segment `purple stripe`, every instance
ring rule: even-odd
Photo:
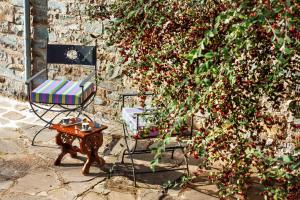
[[[81,82],[75,82],[73,83],[77,85],[67,94],[73,95],[77,95],[75,94],[82,88],[79,87],[80,83]]]
[[[90,93],[91,87],[92,84],[90,82],[89,85],[88,85],[86,90],[84,92],[83,96],[83,100],[84,100],[88,97]],[[80,100],[81,100],[81,99],[80,98]]]
[[[41,94],[41,102],[47,102],[47,94]]]
[[[31,101],[35,101],[35,98],[36,94],[37,93],[33,92],[31,94]]]
[[[43,93],[48,93],[49,94],[50,93],[57,87],[61,84],[62,84],[62,81],[55,81],[53,82],[42,91],[40,92]]]
[[[54,103],[60,103],[59,100],[59,95],[55,94],[53,95]]]
[[[73,97],[75,96],[69,95],[68,94],[68,98],[67,103],[70,104],[74,104],[75,102]]]
[[[56,92],[55,96],[58,96],[59,99],[62,99],[63,93],[73,86],[74,86],[75,83],[75,87],[65,95],[66,99],[66,104],[74,104],[75,102],[75,95],[71,95],[74,93],[80,88],[79,85],[81,83],[77,82],[69,81],[68,83],[63,86],[60,90]],[[61,103],[60,101],[59,103]]]
[[[63,91],[65,91],[69,88],[70,82],[67,82],[63,87],[58,90],[55,94],[61,94],[65,92]]]
[[[55,93],[58,94],[62,94],[66,91],[71,87],[75,84],[73,83],[77,83],[76,82],[70,81],[66,84]],[[73,87],[73,89],[71,91],[75,89]],[[67,94],[69,94],[68,92]]]

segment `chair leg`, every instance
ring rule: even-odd
[[[129,151],[126,149],[125,149],[122,154],[122,157],[121,164],[124,164],[124,159],[125,155],[128,155],[125,153]],[[135,152],[137,145],[137,140],[135,140],[135,144],[133,149],[130,151],[131,153]],[[126,137],[125,134],[124,137]]]
[[[172,150],[171,159],[174,159],[174,155],[175,149]]]
[[[44,120],[42,120],[46,122],[46,123],[43,128],[42,128],[37,132],[36,133],[33,138],[31,144],[33,146],[34,146],[34,142],[36,137],[44,130],[49,127],[52,123],[59,115],[63,113],[64,112],[59,112],[61,113],[56,114],[51,120],[47,122]],[[46,112],[49,112],[47,111],[43,114],[44,116]]]
[[[34,143],[35,139],[44,129],[48,128],[48,124],[47,124],[37,132],[36,133],[33,138],[31,144],[32,146],[36,145]]]
[[[121,165],[122,164],[124,164],[124,160],[125,154],[127,151],[127,149],[124,149],[122,155]]]
[[[188,177],[190,175],[189,170],[188,158],[185,152],[184,153],[184,148],[183,147],[181,143],[179,142],[180,147],[181,147],[183,148],[180,148],[183,154],[186,165],[186,169],[187,175]]]
[[[127,139],[127,133],[126,135],[127,131],[127,130],[124,123],[123,125],[124,135],[125,143],[127,148],[128,154],[130,157],[132,167],[133,179],[135,188],[136,186],[136,180],[135,167],[133,159],[133,151],[130,151],[130,150]]]

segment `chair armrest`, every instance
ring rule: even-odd
[[[32,81],[39,76],[44,73],[47,69],[45,69],[41,70],[41,71],[37,73],[33,76],[27,80],[25,82],[26,85],[29,85],[31,82]]]
[[[153,93],[149,93],[141,94],[141,95],[138,93],[125,93],[120,95],[124,96],[122,97],[127,97],[140,96],[138,95],[143,96],[150,96],[155,95]]]
[[[146,110],[145,112],[141,113],[136,113],[134,114],[138,117],[141,116],[154,115],[158,113],[159,112],[155,112],[151,110],[151,111]]]
[[[95,77],[95,72],[93,72],[89,74],[88,77],[87,77],[80,83],[80,87],[82,87],[83,88],[86,82],[87,83],[94,75]]]
[[[139,127],[140,117],[152,115],[155,117],[155,116],[157,113],[158,112],[154,112],[151,110],[152,111],[145,110],[145,112],[139,113],[135,113],[137,120],[137,129]]]

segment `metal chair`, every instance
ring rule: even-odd
[[[93,100],[97,91],[97,66],[96,51],[97,41],[94,46],[69,45],[51,44],[47,45],[47,67],[36,74],[26,81],[28,92],[28,99],[32,110],[42,121],[46,123],[45,126],[36,132],[32,140],[32,145],[34,145],[35,138],[45,129],[49,127],[58,116],[64,113],[68,116],[73,112],[77,113],[77,117],[84,115],[92,121],[90,117],[83,112]],[[91,73],[81,81],[59,80],[48,80],[48,64],[56,64],[81,65],[90,68]],[[46,81],[34,88],[33,81],[42,75],[46,75]],[[54,117],[48,119],[44,116],[50,112],[54,113]],[[94,78],[93,82],[90,81]]]
[[[121,163],[124,164],[124,158],[127,154],[130,157],[134,186],[136,186],[136,174],[154,173],[152,170],[144,171],[137,171],[135,167],[133,156],[135,154],[144,154],[153,152],[150,148],[145,149],[137,150],[137,145],[139,141],[153,139],[159,137],[159,130],[155,129],[150,130],[148,129],[144,129],[149,121],[144,116],[149,116],[155,117],[155,109],[148,110],[140,107],[125,107],[125,97],[133,97],[138,95],[136,94],[122,94],[122,112],[123,130],[126,148],[123,152],[122,159]],[[173,159],[174,151],[179,148],[183,154],[185,163],[185,167],[181,167],[168,169],[155,170],[155,172],[161,172],[181,170],[186,170],[187,175],[189,175],[189,168],[187,156],[184,150],[184,145],[179,140],[177,145],[164,148],[166,152],[172,152],[171,158]],[[193,133],[193,129],[192,124],[190,128],[185,129],[184,133],[180,132],[185,136],[191,138]],[[130,149],[128,139],[134,139],[134,147]],[[143,94],[146,96],[150,96],[153,94]],[[177,136],[175,133],[173,136]]]

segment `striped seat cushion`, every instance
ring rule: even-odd
[[[85,83],[83,94],[80,85],[81,82],[62,80],[47,80],[42,84],[32,91],[31,95],[31,99],[33,102],[42,103],[56,104],[71,105],[78,105],[82,103],[85,99],[93,93],[94,89],[94,84],[90,82]]]

